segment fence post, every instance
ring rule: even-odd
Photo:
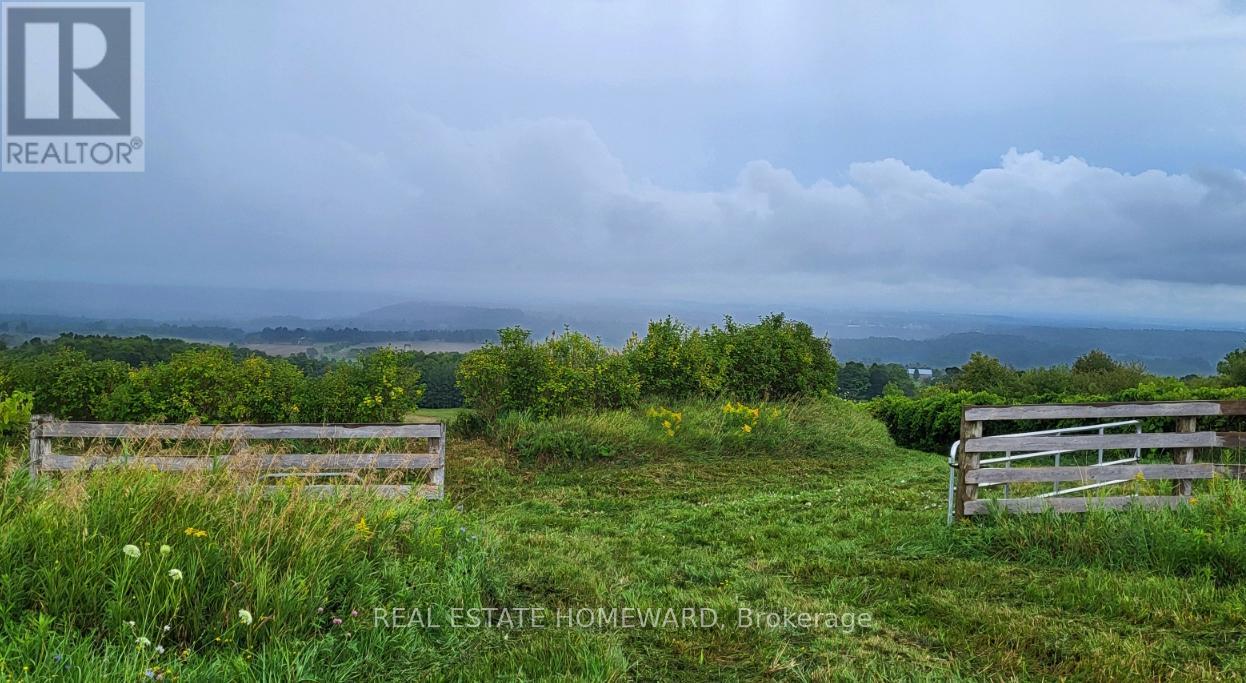
[[[42,457],[46,450],[44,446],[43,427],[45,416],[41,415],[32,415],[30,423],[29,446],[29,472],[32,480],[36,479],[39,475]]]
[[[1195,448],[1182,448],[1176,450],[1173,455],[1173,464],[1184,465],[1193,464],[1195,460]],[[1192,433],[1197,431],[1197,417],[1178,417],[1176,431],[1180,433]],[[1173,481],[1173,495],[1180,496],[1191,496],[1193,480],[1179,479]]]
[[[435,497],[438,499],[444,498],[445,455],[446,425],[441,422],[441,436],[433,438],[429,449],[439,456],[439,464],[430,474],[430,482],[435,488]]]
[[[965,519],[965,502],[977,499],[977,484],[966,483],[966,476],[968,471],[979,468],[980,454],[966,452],[966,445],[969,439],[980,438],[983,434],[983,421],[965,421],[963,408],[962,410],[961,433],[959,451],[957,455],[957,482],[955,500],[955,514],[957,519]]]

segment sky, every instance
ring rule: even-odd
[[[141,174],[0,174],[0,279],[386,292],[421,299],[500,304],[687,301],[862,309],[1153,318],[1246,325],[1246,2],[1211,0],[1180,2],[465,2],[149,0],[146,4],[146,172]]]

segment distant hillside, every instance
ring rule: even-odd
[[[513,308],[496,308],[417,302],[408,302],[372,309],[346,319],[351,325],[367,329],[423,330],[446,329],[497,329],[524,322],[525,315],[523,311]]]
[[[868,362],[890,362],[940,367],[961,366],[975,350],[998,357],[1006,363],[1022,368],[1069,363],[1088,350],[1098,348],[1121,360],[1143,363],[1152,372],[1166,375],[1213,374],[1216,363],[1232,350],[1246,345],[1246,333],[1198,330],[1120,330],[1114,329],[1024,327],[1004,333],[965,332],[921,340],[902,339],[893,337],[872,337],[861,339],[833,339],[834,351],[838,359]]]

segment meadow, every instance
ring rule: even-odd
[[[832,399],[746,406],[760,415],[702,401],[682,405],[674,436],[648,408],[550,420],[516,420],[498,437],[450,441],[447,501],[435,503],[281,496],[261,499],[224,480],[167,476],[132,470],[75,478],[31,490],[11,445],[0,510],[1,676],[14,680],[613,680],[1221,680],[1246,674],[1246,649],[1238,638],[1246,624],[1246,528],[1240,487],[1221,481],[1199,495],[1199,506],[1168,512],[994,518],[949,529],[943,523],[945,466],[940,458],[895,447],[884,427],[854,403]],[[426,608],[445,625],[455,608],[685,607],[714,608],[723,623],[714,628],[383,628],[372,622],[374,608]],[[855,628],[735,627],[740,609],[871,615]],[[521,450],[524,442],[610,444],[610,452],[583,463]]]
[[[168,340],[64,339],[0,353],[0,516],[0,680],[480,681],[1235,680],[1246,670],[1246,492],[1238,481],[1198,482],[1193,503],[1174,510],[987,517],[949,527],[945,522],[947,428],[964,403],[1013,401],[1041,384],[1164,399],[1241,392],[1239,385],[1150,384],[1146,373],[1088,354],[1081,367],[1021,373],[977,357],[953,381],[911,397],[892,389],[871,403],[835,398],[837,362],[808,326],[775,316],[698,331],[667,319],[617,351],[570,331],[536,343],[525,330],[500,330],[499,341],[465,356],[453,372],[467,408],[425,408],[423,372],[445,373],[446,359],[383,350],[326,364],[273,360],[236,349],[189,347]],[[31,410],[72,417],[169,421],[443,421],[450,424],[445,501],[311,496],[295,483],[267,496],[236,473],[159,474],[141,466],[30,480],[23,431]],[[597,616],[597,610],[678,616],[642,624]],[[513,617],[544,613],[540,626]]]

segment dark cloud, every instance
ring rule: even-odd
[[[873,4],[781,5],[763,12],[606,4],[549,9],[376,3],[345,10],[346,5],[211,3],[164,8],[149,17],[149,159],[143,177],[0,176],[0,268],[10,277],[379,290],[441,297],[684,298],[970,310],[1113,311],[1166,307],[1175,315],[1239,320],[1246,297],[1246,155],[1246,91],[1239,87],[1244,44],[1204,36],[1240,34],[1246,24],[1217,5],[1153,3],[1131,7],[1090,3],[1015,8],[991,3],[880,13]]]

